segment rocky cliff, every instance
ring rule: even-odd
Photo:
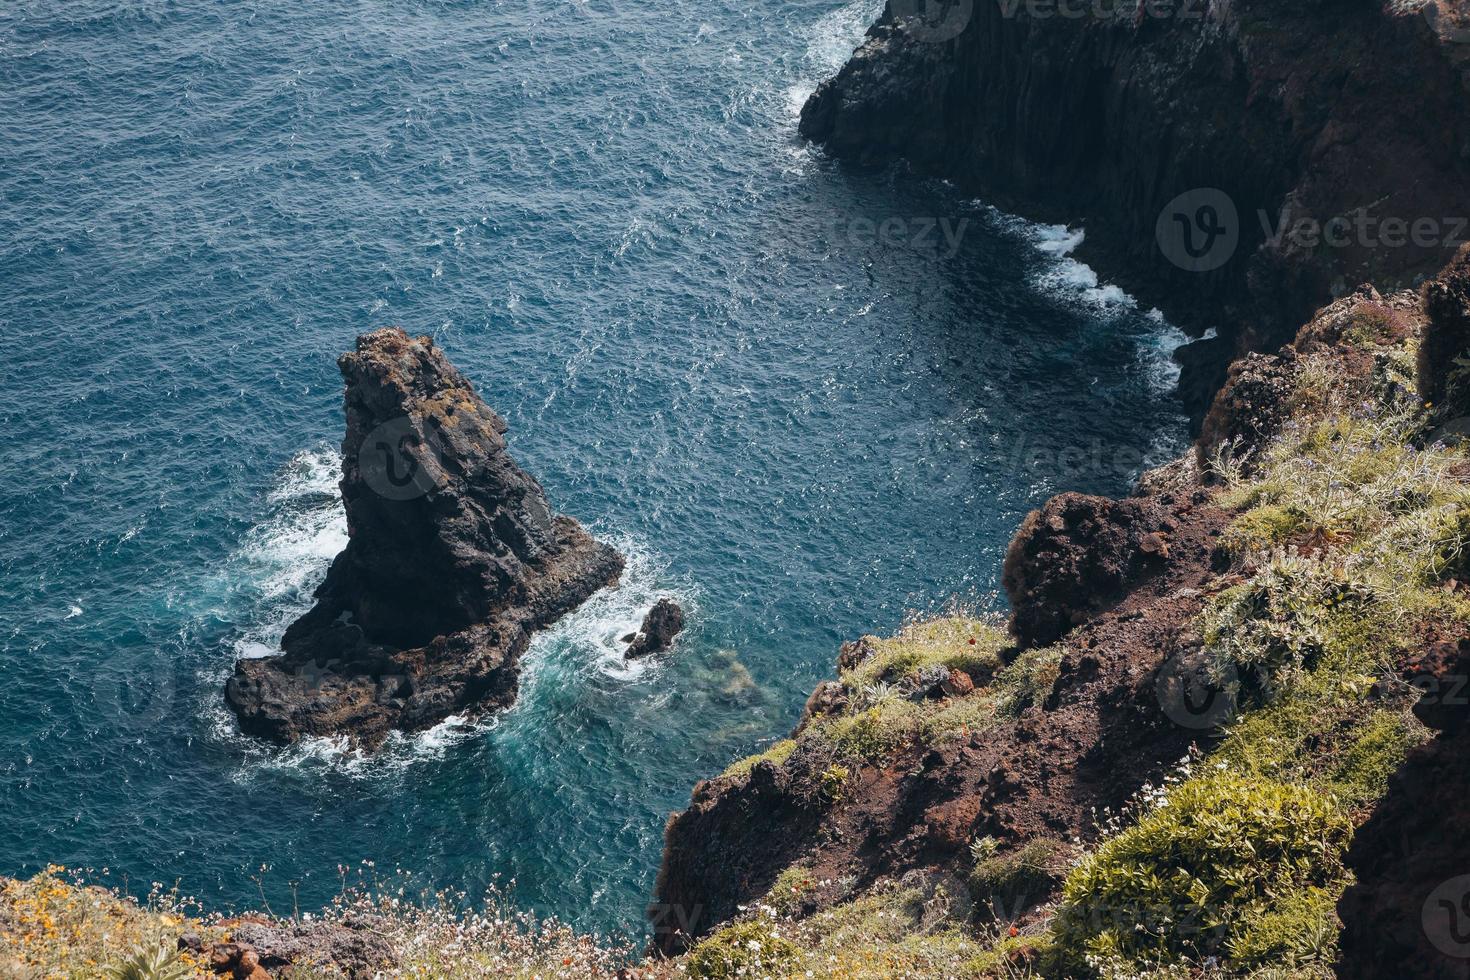
[[[1004,579],[1012,611],[1007,623],[976,614],[913,623],[891,638],[864,637],[839,651],[837,678],[816,688],[792,737],[696,786],[689,808],[671,817],[653,910],[659,949],[743,965],[741,943],[783,941],[783,963],[821,963],[860,952],[901,975],[958,977],[1329,976],[1456,976],[1470,950],[1460,918],[1470,899],[1463,867],[1465,710],[1456,699],[1470,652],[1470,446],[1448,431],[1468,378],[1444,367],[1468,356],[1470,249],[1422,290],[1385,294],[1364,285],[1318,311],[1286,348],[1237,363],[1213,405],[1197,452],[1145,476],[1133,497],[1117,500],[1063,493],[1027,518],[1007,554]],[[834,939],[858,917],[874,940]],[[1446,403],[1427,403],[1418,393],[1439,385]],[[901,921],[900,944],[875,922]]]
[[[1462,0],[1426,4],[1267,0],[948,0],[932,3],[892,0],[848,64],[814,93],[802,112],[801,132],[840,158],[866,165],[905,159],[920,173],[938,175],[1024,215],[1085,226],[1083,259],[1186,327],[1217,329],[1221,339],[1183,351],[1185,393],[1198,415],[1208,405],[1230,359],[1251,350],[1274,351],[1320,306],[1361,282],[1400,287],[1438,269],[1470,231],[1470,16]]]
[[[427,337],[412,338],[399,329],[384,329],[364,336],[339,362],[346,385],[342,491],[350,538],[316,593],[316,605],[285,631],[282,656],[239,661],[225,697],[249,734],[289,743],[307,735],[346,735],[363,748],[375,748],[391,730],[422,730],[457,712],[489,710],[509,703],[515,695],[520,659],[533,633],[579,605],[598,589],[617,581],[624,561],[614,549],[595,540],[573,519],[554,514],[539,483],[511,460],[504,438],[507,426]]]

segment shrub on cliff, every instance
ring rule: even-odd
[[[1345,881],[1341,855],[1352,833],[1352,822],[1334,801],[1308,788],[1219,772],[1180,783],[1162,803],[1099,848],[1068,876],[1053,928],[1065,971],[1085,972],[1104,962],[1164,965],[1278,947],[1252,931],[1280,921],[1267,918],[1286,902],[1301,904],[1316,890],[1335,896]]]
[[[1216,672],[1235,671],[1261,684],[1273,681],[1284,671],[1315,667],[1330,645],[1333,632],[1345,616],[1354,616],[1378,600],[1369,584],[1351,578],[1343,568],[1318,560],[1289,553],[1278,553],[1252,579],[1221,594],[1210,605],[1203,618],[1204,641],[1216,658]]]
[[[867,657],[842,674],[842,682],[852,693],[860,693],[865,687],[881,683],[902,687],[915,685],[927,669],[942,668],[944,672],[959,671],[968,674],[976,684],[984,684],[1001,666],[999,653],[1009,642],[1000,620],[961,615],[911,621],[895,636],[883,639],[869,638],[865,650]]]
[[[690,976],[702,980],[725,980],[729,978],[771,976],[784,976],[795,964],[801,953],[800,948],[779,934],[779,929],[773,922],[755,919],[728,926],[698,943],[686,958],[685,965]]]

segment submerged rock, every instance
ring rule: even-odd
[[[427,337],[412,338],[397,328],[367,334],[338,362],[346,383],[342,492],[350,538],[315,594],[316,606],[286,630],[280,656],[239,661],[225,696],[247,733],[287,744],[309,735],[347,735],[355,745],[374,749],[392,730],[423,730],[458,712],[487,710],[507,705],[515,696],[520,659],[533,633],[578,606],[601,587],[617,582],[625,560],[611,547],[593,539],[577,521],[553,513],[538,482],[514,463],[503,439],[508,427]]]
[[[630,644],[624,655],[628,658],[638,658],[663,651],[671,645],[674,637],[685,628],[682,608],[670,598],[665,597],[658,600],[646,616],[638,632],[629,638]]]

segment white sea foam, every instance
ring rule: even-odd
[[[310,608],[313,591],[320,582],[332,560],[347,544],[346,520],[337,484],[341,470],[337,452],[323,448],[300,453],[289,462],[276,486],[268,494],[270,513],[263,522],[249,531],[231,566],[247,591],[253,594],[260,619],[248,626],[236,644],[236,654],[242,657],[259,657],[275,653],[285,626]]]
[[[795,117],[816,88],[819,81],[836,73],[847,61],[862,41],[866,31],[882,12],[882,0],[856,0],[821,17],[806,32],[806,51],[800,78],[786,89],[786,104],[790,116]]]
[[[665,562],[644,544],[625,535],[601,535],[624,554],[628,561],[617,587],[602,590],[533,640],[524,663],[523,692],[550,663],[570,663],[580,670],[590,670],[617,680],[635,680],[664,661],[658,657],[624,660],[627,644],[622,638],[640,628],[643,618],[660,597],[670,596],[685,610],[686,622],[697,616],[698,590],[690,584],[676,582],[670,576]]]
[[[333,559],[347,543],[346,522],[338,487],[339,465],[337,453],[325,448],[297,454],[267,497],[271,511],[248,535],[230,565],[238,589],[253,597],[255,620],[246,624],[232,651],[238,657],[265,657],[279,652],[279,639],[287,626],[311,607],[313,593]],[[638,628],[646,611],[662,596],[673,595],[692,617],[695,607],[695,589],[669,582],[665,564],[646,547],[627,536],[606,535],[629,559],[618,587],[603,590],[578,609],[535,637],[524,661],[521,696],[535,698],[537,671],[551,664],[567,664],[619,680],[634,680],[654,668],[659,658],[625,662],[622,637]],[[218,737],[239,747],[246,759],[236,778],[246,782],[254,769],[314,771],[323,768],[366,777],[390,776],[416,763],[442,757],[451,747],[481,737],[499,724],[498,715],[475,719],[455,715],[424,731],[408,734],[394,732],[377,752],[370,755],[352,749],[345,738],[308,738],[284,749],[241,736],[234,718],[215,698],[203,709]],[[222,678],[211,678],[205,689],[216,689]]]
[[[1031,245],[1042,259],[1041,266],[1030,278],[1033,285],[1058,300],[1090,309],[1105,317],[1140,313],[1137,300],[1117,285],[1101,281],[1094,269],[1072,257],[1072,253],[1085,242],[1085,230],[1064,225],[1031,222],[987,205],[981,205],[986,218],[994,227]],[[1191,338],[1167,319],[1156,307],[1141,314],[1158,327],[1154,332],[1140,338],[1139,356],[1152,384],[1160,391],[1173,391],[1179,379],[1180,365],[1172,358],[1174,352]]]
[[[234,730],[233,719],[222,708],[219,713],[224,724],[229,726],[225,737],[245,744],[246,763],[235,773],[236,782],[248,782],[255,770],[313,772],[327,769],[353,777],[377,779],[397,776],[416,764],[443,758],[451,747],[480,738],[496,726],[498,719],[493,716],[475,719],[459,715],[450,716],[428,730],[412,733],[392,732],[376,752],[369,754],[351,747],[346,737],[310,737],[283,748],[249,740]]]
[[[1070,256],[1085,240],[1085,230],[1064,225],[1035,224],[1011,218],[1012,225],[1039,251],[1051,259],[1033,275],[1033,283],[1041,289],[1061,298],[1086,304],[1102,310],[1134,310],[1138,306],[1136,300],[1115,284],[1101,282],[1097,273],[1089,266]]]

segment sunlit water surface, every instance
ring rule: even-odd
[[[306,909],[339,890],[339,866],[412,869],[423,883],[475,893],[499,874],[526,904],[591,928],[636,930],[657,867],[663,823],[697,781],[788,732],[811,685],[831,672],[838,642],[955,600],[991,605],[1004,546],[1022,514],[1058,489],[1121,492],[1140,463],[1176,453],[1183,431],[1168,391],[1174,330],[1067,257],[1077,233],[1027,225],[902,173],[856,174],[823,161],[794,134],[801,100],[848,55],[879,6],[875,0],[564,3],[11,0],[0,9],[0,554],[0,873],[28,873],[49,862],[98,868],[137,891],[172,881],[219,910],[258,902],[256,880],[280,912],[294,881]],[[360,759],[325,741],[282,751],[240,738],[221,706],[220,687],[236,657],[269,652],[346,539],[335,487],[342,393],[334,361],[359,332],[391,323],[434,335],[510,423],[512,449],[555,500],[633,556],[626,580],[535,641],[516,708],[489,723],[450,723]],[[660,593],[679,596],[692,623],[673,658],[625,668],[617,641]]]

